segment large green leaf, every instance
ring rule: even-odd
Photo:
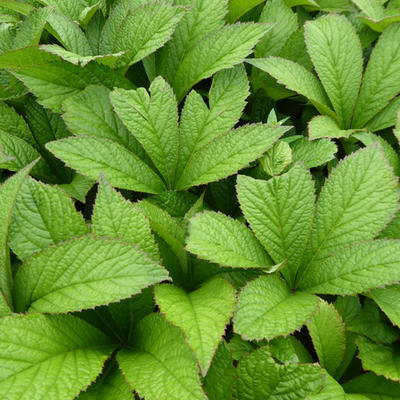
[[[314,185],[310,174],[302,165],[297,164],[287,173],[267,181],[255,179],[239,174],[237,187],[238,199],[244,215],[254,233],[271,256],[276,264],[286,261],[282,271],[290,286],[294,284],[297,271],[311,231],[314,211]]]
[[[9,256],[9,251],[7,246],[9,225],[10,225],[12,214],[18,193],[34,164],[33,162],[4,182],[0,187],[0,202],[2,206],[0,208],[0,289],[10,307],[12,307],[12,274]]]
[[[30,255],[51,245],[71,238],[75,236],[80,236],[89,233],[90,229],[85,223],[81,214],[76,211],[73,202],[60,188],[43,184],[32,179],[27,179],[21,188],[14,207],[11,223],[9,230],[9,244],[14,253],[22,260],[26,259]]]
[[[353,295],[368,290],[395,283],[400,281],[400,271],[399,267],[400,259],[400,240],[377,240],[362,243],[341,249],[323,262],[313,263],[312,265],[303,276],[299,286],[302,290],[313,293],[347,295]]]
[[[160,177],[146,164],[137,156],[126,149],[117,143],[107,139],[84,135],[51,142],[46,145],[47,149],[63,161],[70,167],[77,170],[80,173],[92,179],[96,180],[101,172],[105,175],[106,179],[114,186],[126,189],[150,193],[159,193],[164,191],[164,185]]]
[[[311,321],[306,324],[309,332],[321,366],[327,370],[332,376],[337,371],[344,357],[345,353],[346,340],[345,333],[345,325],[340,315],[333,305],[321,300],[320,305],[317,311],[312,317]]]
[[[302,292],[296,292],[292,293],[290,289],[283,280],[273,274],[269,276],[263,276],[247,284],[242,290],[239,295],[237,309],[234,319],[234,330],[247,340],[271,339],[288,334],[302,327],[311,317],[318,307],[319,298]]]
[[[172,89],[163,78],[159,77],[152,82],[150,89],[150,95],[143,87],[135,91],[128,91],[120,89],[115,89],[111,96],[111,100],[115,110],[123,122],[134,136],[141,143],[156,167],[164,177],[169,188],[173,187],[175,179],[175,175],[178,159],[179,138],[178,121],[178,113],[176,99]]]
[[[291,128],[286,126],[259,124],[252,124],[238,128],[220,136],[205,146],[195,155],[182,173],[176,184],[177,190],[183,190],[193,186],[199,185],[218,180],[233,174],[240,169],[245,167],[252,161],[258,158],[280,137]]]
[[[343,128],[349,128],[351,124],[352,113],[357,99],[359,88],[361,83],[363,67],[362,48],[358,37],[353,26],[344,16],[334,15],[328,15],[306,23],[305,26],[305,37],[308,50],[317,73],[330,99],[335,111],[339,118]]]
[[[309,245],[306,251],[299,279],[304,271],[309,267],[317,268],[320,263],[334,252],[353,243],[373,238],[380,232],[391,219],[398,207],[398,193],[396,180],[391,169],[388,165],[378,145],[374,145],[361,150],[344,159],[333,171],[322,189],[319,197],[314,224]]]
[[[321,166],[334,159],[338,149],[335,143],[331,140],[325,138],[316,140],[309,140],[305,137],[296,140],[290,144],[292,151],[292,156],[293,162],[300,161],[304,163],[307,168],[313,168]]]
[[[190,293],[185,292],[184,290],[175,286],[167,284],[156,286],[155,291],[155,299],[166,319],[182,330],[186,337],[188,344],[194,352],[199,362],[202,374],[206,375],[212,359],[234,310],[236,302],[235,290],[227,281],[217,278],[206,283],[200,288]]]
[[[206,400],[207,398],[201,388],[198,373],[198,366],[194,355],[187,344],[181,331],[168,322],[159,314],[153,314],[144,318],[138,325],[134,333],[134,338],[131,349],[124,349],[118,353],[117,359],[125,377],[132,387],[139,395],[147,400],[168,400],[172,398],[200,400]]]
[[[242,223],[222,214],[211,211],[196,214],[190,221],[189,230],[186,249],[200,257],[221,265],[240,268],[269,268],[274,264],[261,245],[251,231]]]
[[[141,250],[147,254],[152,259],[156,261],[160,261],[160,257],[158,249],[151,231],[150,224],[139,207],[135,207],[119,193],[112,188],[107,182],[103,176],[100,176],[98,191],[92,218],[92,228],[95,236],[105,236],[111,238],[117,238],[121,239],[125,242],[138,244]]]
[[[230,0],[229,3],[228,9],[229,11],[226,17],[227,22],[232,23],[236,21],[242,16],[255,7],[263,2],[263,0]]]
[[[153,262],[134,246],[119,241],[89,236],[83,236],[49,247],[27,259],[18,271],[15,280],[15,302],[17,311],[33,310],[44,312],[63,312],[76,311],[120,300],[131,296],[139,292],[144,288],[169,278],[166,270]]]
[[[74,398],[92,382],[101,371],[104,363],[113,350],[112,344],[106,336],[80,319],[67,315],[57,316],[34,314],[28,315],[15,315],[0,319],[0,358],[2,367],[0,371],[0,394],[3,399],[36,400],[48,399],[61,400]]]
[[[400,90],[399,79],[400,81],[400,59],[399,55],[400,37],[400,23],[392,25],[385,30],[380,37],[372,53],[366,69],[357,104],[354,113],[352,126],[356,128],[362,128],[398,94]]]
[[[324,378],[320,366],[313,364],[300,364],[290,363],[282,365],[275,362],[266,348],[261,348],[245,357],[240,361],[236,371],[237,379],[235,383],[235,390],[236,398],[242,400],[262,399],[265,400],[283,400],[287,399],[300,400],[319,392],[324,382]]]
[[[376,289],[366,293],[367,296],[372,298],[378,305],[381,309],[396,326],[400,327],[400,285],[394,285],[389,287]]]

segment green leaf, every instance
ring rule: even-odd
[[[6,301],[11,308],[12,306],[12,280],[13,282],[11,267],[9,257],[9,251],[7,246],[8,236],[8,232],[12,214],[19,190],[20,190],[27,176],[28,176],[36,161],[30,164],[4,182],[0,187],[0,204],[3,204],[0,208],[0,289]]]
[[[371,119],[367,124],[368,129],[373,132],[378,131],[394,126],[396,123],[396,116],[400,108],[400,96],[393,98],[388,105]]]
[[[177,25],[182,18],[185,12],[185,8],[181,7],[175,7],[169,4],[158,2],[151,2],[139,5],[138,2],[133,2],[121,1],[114,9],[107,20],[103,29],[99,46],[99,50],[101,54],[110,54],[128,50],[128,53],[118,61],[117,66],[122,67],[127,67],[139,61],[155,51],[170,39]]]
[[[85,199],[89,191],[92,187],[94,185],[94,181],[79,174],[75,174],[72,180],[69,184],[62,184],[58,186],[63,189],[68,195],[77,200],[85,204]]]
[[[140,145],[125,127],[113,110],[112,105],[109,99],[110,90],[103,86],[96,86],[90,85],[80,92],[67,98],[63,103],[63,109],[64,111],[63,118],[70,131],[76,135],[88,135],[106,138],[116,142],[122,145],[143,159],[144,152]]]
[[[268,344],[272,357],[279,361],[283,363],[291,362],[304,363],[311,363],[313,360],[311,356],[300,341],[293,336],[286,337],[279,337],[270,341]]]
[[[400,385],[399,383],[388,380],[381,376],[378,376],[370,372],[368,372],[344,383],[343,386],[347,393],[352,393],[361,394],[366,396],[372,400],[397,400],[400,396]]]
[[[396,240],[377,240],[362,243],[341,249],[323,262],[319,261],[313,263],[302,277],[298,287],[311,293],[347,295],[353,295],[368,290],[395,283],[400,281],[400,271],[398,267],[400,260],[400,241]],[[360,235],[361,231],[359,227],[356,232]]]
[[[361,44],[354,28],[351,24],[344,16],[334,15],[328,15],[306,23],[305,26],[305,36],[308,51],[317,73],[329,97],[343,128],[349,128],[351,124],[352,113],[356,102],[361,82],[363,69],[363,61]]]
[[[323,385],[324,377],[319,366],[311,364],[300,364],[290,363],[283,365],[276,363],[271,356],[267,348],[261,348],[245,357],[239,362],[236,373],[238,378],[235,384],[235,390],[236,398],[243,400],[257,399],[270,400],[283,400],[289,398],[295,400],[303,399],[319,391]]]
[[[106,236],[110,238],[118,238],[128,243],[139,244],[139,248],[152,259],[158,262],[160,261],[159,251],[154,238],[151,232],[150,224],[141,210],[137,207],[135,207],[119,193],[112,188],[107,182],[103,176],[100,176],[98,191],[92,218],[92,228],[95,236]]]
[[[327,370],[332,376],[337,371],[344,357],[346,344],[345,327],[343,320],[333,305],[321,300],[320,305],[317,311],[312,317],[311,321],[306,324],[309,332],[321,366]]]
[[[236,22],[239,18],[258,5],[264,2],[262,1],[264,0],[230,0],[228,6],[228,13],[226,17],[227,22],[230,23]]]
[[[183,190],[193,186],[199,185],[218,180],[233,174],[245,167],[252,161],[258,158],[278,139],[290,128],[286,126],[259,124],[252,124],[243,126],[220,136],[202,148],[187,166],[178,180],[176,186],[178,190]]]
[[[338,119],[336,115],[331,109],[330,102],[321,84],[316,76],[301,65],[292,61],[277,57],[270,57],[258,59],[249,59],[245,61],[268,73],[288,89],[293,91],[309,99],[314,106],[322,113],[330,116],[334,119]]]
[[[169,400],[174,397],[182,399],[189,398],[195,400],[203,400],[207,399],[200,385],[197,362],[183,335],[180,330],[164,320],[160,314],[151,314],[143,319],[138,325],[135,331],[132,349],[124,349],[119,352],[117,359],[125,377],[132,387],[140,397],[144,397],[148,400]]]
[[[357,104],[354,113],[352,126],[358,128],[362,128],[398,94],[400,90],[399,82],[400,78],[400,57],[398,57],[399,52],[400,34],[400,24],[393,24],[383,32],[373,50],[368,63],[364,76]]]
[[[129,386],[125,380],[115,361],[113,362],[107,363],[102,373],[90,387],[86,391],[81,393],[77,398],[77,400],[108,400],[112,398],[114,400],[132,400],[133,396]]]
[[[392,286],[373,290],[365,294],[371,298],[377,303],[380,308],[388,317],[394,325],[400,327],[400,301],[399,303],[400,295],[400,285],[394,285]]]
[[[1,317],[12,315],[12,311],[9,304],[8,304],[6,299],[1,291],[0,292],[0,318],[3,318]]]
[[[80,16],[84,10],[91,1],[83,0],[71,0],[67,2],[60,0],[40,0],[39,2],[54,8],[59,13],[67,16],[78,23]]]
[[[140,88],[135,91],[126,91],[119,89],[115,89],[111,96],[111,101],[118,115],[129,130],[143,146],[149,156],[157,168],[164,177],[169,188],[173,187],[178,159],[179,140],[178,119],[178,113],[176,99],[172,89],[163,78],[157,77],[152,83],[150,87],[150,96],[144,88]]]
[[[349,156],[339,163],[330,175],[321,191],[318,201],[314,224],[310,240],[303,262],[303,273],[309,267],[318,268],[320,263],[334,252],[353,243],[374,238],[385,226],[390,220],[398,208],[398,194],[396,180],[379,147],[375,145],[361,150]],[[302,279],[300,273],[298,282]],[[342,268],[338,264],[337,268]]]
[[[325,377],[324,387],[322,389],[318,394],[307,396],[307,400],[349,400],[342,387],[337,381],[328,374],[326,374]],[[354,400],[367,400],[365,399],[351,399]],[[322,369],[323,373],[326,371]]]
[[[201,80],[206,78],[223,69],[230,68],[235,65],[240,63],[249,55],[256,44],[269,30],[272,26],[265,24],[244,23],[242,24],[228,25],[203,39],[188,52],[178,68],[171,84],[177,96],[179,103],[192,87]]]
[[[149,193],[159,193],[164,191],[164,185],[160,177],[146,164],[138,157],[120,145],[107,139],[81,135],[80,136],[51,142],[46,145],[47,149],[51,151],[54,155],[63,161],[70,167],[77,170],[80,173],[92,179],[96,180],[102,171],[109,183],[116,187]],[[90,152],[86,151],[90,148]]]
[[[268,175],[273,176],[281,174],[292,162],[292,152],[289,144],[283,141],[278,141],[268,150],[260,160],[260,164],[264,170]]]
[[[255,179],[241,175],[238,176],[237,192],[240,205],[244,215],[259,240],[277,264],[287,260],[282,272],[288,281],[290,286],[294,284],[297,271],[299,266],[310,235],[314,211],[314,185],[310,174],[303,165],[297,164],[288,173],[267,181]]]
[[[81,214],[76,211],[73,202],[60,188],[43,184],[32,179],[27,179],[20,189],[13,211],[11,223],[9,230],[9,244],[14,253],[22,260],[26,259],[30,255],[51,245],[71,238],[75,236],[81,236],[87,234],[90,230],[83,219]]]
[[[74,398],[91,383],[101,371],[104,363],[113,350],[112,344],[108,338],[97,330],[79,319],[69,315],[49,315],[31,314],[29,315],[15,315],[0,319],[0,357],[2,368],[0,372],[0,394],[3,398],[41,400],[47,398],[57,400],[61,400]]]
[[[177,177],[179,177],[187,165],[201,148],[219,136],[231,130],[238,121],[246,104],[245,100],[249,94],[249,84],[246,72],[244,66],[241,64],[233,68],[221,71],[215,74],[209,94],[209,109],[202,98],[197,92],[193,91],[187,96],[182,112],[180,122],[180,137],[179,160],[177,168]]]
[[[341,129],[335,120],[328,116],[317,116],[312,118],[308,124],[308,135],[310,140],[318,139],[323,138],[347,138],[358,130],[346,129]]]
[[[28,16],[34,9],[34,7],[30,4],[24,3],[18,2],[20,1],[6,0],[2,0],[0,3],[0,8],[5,8],[22,14],[23,15]]]
[[[236,268],[260,268],[268,270],[270,269],[274,270],[272,261],[261,245],[250,230],[246,226],[240,222],[222,214],[211,211],[207,211],[199,213],[190,220],[189,232],[186,249],[200,257],[223,266],[228,266]]]
[[[225,341],[222,341],[219,346],[215,354],[207,374],[203,383],[203,387],[209,400],[232,400],[232,390],[234,379],[234,370],[232,354]]]
[[[399,112],[397,112],[395,127],[393,132],[394,132],[395,137],[396,137],[399,144],[400,144],[400,109]]]
[[[120,300],[136,294],[149,285],[168,279],[168,274],[166,270],[153,262],[134,246],[126,244],[120,241],[85,236],[77,238],[49,247],[27,259],[19,269],[15,279],[16,309],[20,311],[31,310],[43,312],[65,312],[76,311]]]
[[[228,282],[220,278],[216,278],[206,283],[201,287],[195,291],[188,293],[182,289],[172,285],[166,284],[156,286],[155,291],[155,299],[160,308],[160,312],[164,314],[167,320],[181,329],[185,336],[199,363],[202,374],[205,376],[220,341],[225,332],[225,328],[233,314],[236,302],[235,290]]]
[[[247,284],[242,290],[239,295],[237,309],[234,319],[234,330],[247,340],[271,339],[288,334],[302,327],[311,317],[318,307],[319,301],[318,297],[301,292],[292,292],[283,280],[273,274],[269,276],[263,276]]]
[[[381,375],[388,379],[400,381],[400,353],[397,344],[389,345],[378,344],[373,342],[365,337],[359,336],[356,342],[359,349],[359,356],[364,370],[372,371],[378,375]]]
[[[33,47],[29,47],[20,50],[10,51],[0,54],[0,67],[9,70],[28,87],[31,92],[37,97],[40,104],[58,113],[62,112],[62,102],[68,97],[84,89],[87,85],[94,84],[102,84],[111,89],[115,86],[130,89],[133,87],[132,83],[121,75],[107,67],[93,63],[88,64],[85,68],[62,61],[59,57],[45,52]]]

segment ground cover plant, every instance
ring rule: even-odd
[[[0,0],[0,398],[7,400],[171,399],[216,400],[400,400],[400,215],[399,211],[400,139],[400,0],[365,0]]]

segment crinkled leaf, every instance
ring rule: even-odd
[[[289,144],[283,141],[278,141],[270,148],[260,160],[260,162],[264,170],[268,175],[273,176],[278,175],[284,171],[287,166],[291,164],[292,160],[292,152]]]
[[[153,314],[144,318],[138,325],[135,331],[132,349],[124,349],[120,351],[117,357],[119,364],[126,379],[139,395],[147,400],[169,400],[174,397],[182,399],[189,398],[195,400],[203,400],[207,399],[201,387],[198,372],[198,366],[194,355],[187,344],[181,331],[168,322],[159,314]]]
[[[77,238],[49,247],[27,259],[18,271],[15,280],[15,295],[16,309],[20,311],[31,310],[46,312],[63,312],[76,311],[120,300],[140,292],[143,288],[169,278],[166,270],[146,257],[144,253],[138,250],[136,246],[126,244],[120,241],[86,236]]]
[[[272,339],[276,337],[286,335],[302,327],[311,317],[318,307],[319,301],[318,297],[301,292],[292,292],[285,282],[275,275],[263,276],[247,284],[242,290],[239,295],[237,309],[234,319],[234,330],[247,340]]]

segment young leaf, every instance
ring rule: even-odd
[[[207,211],[199,213],[191,219],[189,227],[189,233],[186,249],[200,257],[221,265],[239,268],[263,268],[268,269],[274,264],[261,245],[250,230],[242,223],[222,214],[211,211]]]
[[[205,391],[209,400],[232,400],[232,390],[234,379],[235,379],[234,374],[233,358],[228,346],[225,341],[222,341],[219,346],[214,356],[208,372],[204,380],[203,385]]]
[[[46,145],[47,149],[69,166],[75,169],[80,173],[92,179],[96,180],[101,172],[105,175],[106,179],[115,187],[150,193],[159,193],[165,190],[164,185],[160,177],[146,164],[137,156],[118,144],[107,139],[81,135],[80,136],[51,142]],[[89,153],[86,149],[90,149]]]
[[[399,93],[400,87],[398,83],[400,79],[400,57],[398,57],[399,52],[400,34],[400,24],[393,24],[384,31],[380,37],[371,55],[367,66],[353,118],[352,127],[359,128],[363,127]]]
[[[202,148],[187,166],[180,177],[177,181],[176,186],[177,190],[183,190],[191,187],[218,180],[233,174],[246,166],[252,161],[258,158],[278,139],[290,128],[286,126],[258,124],[252,124],[238,128],[220,136]]]
[[[334,254],[323,262],[319,261],[313,263],[302,277],[299,286],[302,290],[312,293],[347,295],[354,295],[370,289],[378,288],[384,285],[389,285],[400,281],[400,271],[398,267],[400,260],[400,241],[396,240],[377,240],[362,243],[344,248]],[[356,231],[360,234],[361,231],[358,227]]]
[[[75,174],[72,180],[69,184],[63,184],[59,185],[68,195],[77,200],[85,204],[85,199],[89,191],[92,187],[94,185],[94,181],[79,174]]]
[[[63,103],[63,107],[64,113],[63,118],[70,131],[76,135],[88,135],[106,138],[116,142],[122,145],[143,159],[144,152],[140,145],[125,127],[113,110],[111,103],[109,99],[110,90],[103,86],[99,86],[90,85],[80,92],[67,98]]]
[[[263,276],[247,284],[242,290],[239,295],[237,309],[234,319],[234,330],[247,340],[258,340],[265,339],[269,340],[280,336],[287,335],[296,330],[301,328],[311,317],[318,307],[319,301],[318,297],[301,292],[292,293],[286,283],[278,277],[274,275]]]
[[[400,301],[399,303],[400,295],[400,285],[395,285],[382,289],[376,289],[369,292],[366,295],[371,298],[377,303],[380,308],[388,317],[394,325],[400,327]]]
[[[346,340],[345,333],[345,325],[340,315],[333,305],[321,300],[320,306],[317,311],[312,317],[311,321],[307,325],[311,338],[319,360],[320,365],[328,371],[330,375],[334,375],[343,360],[345,353]]]
[[[363,67],[363,61],[361,44],[353,26],[344,16],[334,15],[328,15],[305,23],[305,35],[307,48],[319,77],[328,95],[343,128],[349,128],[351,124],[351,120],[359,89],[361,83]]]
[[[150,89],[150,96],[144,88],[140,88],[135,91],[126,91],[119,89],[115,89],[111,96],[111,101],[117,113],[123,122],[134,136],[141,143],[156,167],[164,177],[169,188],[173,188],[175,177],[175,173],[178,160],[179,137],[178,124],[178,113],[176,99],[174,94],[171,88],[163,78],[159,77],[152,82]]]
[[[138,325],[133,336],[134,340],[131,349],[124,349],[120,351],[117,357],[119,364],[126,379],[139,395],[147,400],[169,400],[174,397],[182,399],[189,398],[195,400],[206,400],[207,398],[201,388],[198,373],[198,367],[195,357],[187,344],[180,330],[164,320],[160,314],[151,314],[143,319]]]
[[[222,29],[205,38],[192,48],[181,62],[171,83],[177,95],[179,103],[192,87],[201,80],[206,78],[223,69],[230,68],[235,65],[240,63],[249,55],[256,44],[270,29],[272,25],[262,24],[247,23],[243,24],[228,25]]]
[[[9,252],[7,246],[8,236],[8,232],[12,214],[19,190],[20,190],[25,180],[35,163],[30,164],[4,182],[0,187],[0,204],[3,204],[0,208],[0,290],[9,306],[12,307],[12,294],[11,290],[12,282],[12,274],[9,257]]]
[[[242,175],[238,176],[237,192],[240,205],[244,215],[259,240],[277,264],[287,260],[282,272],[288,281],[290,286],[294,284],[297,271],[311,231],[314,211],[314,185],[310,174],[303,165],[297,164],[287,173],[268,181],[258,180]]]
[[[359,349],[359,357],[362,363],[363,369],[366,370],[372,371],[378,375],[381,375],[388,379],[400,381],[400,355],[398,347],[396,344],[390,345],[377,344],[362,336],[359,336],[356,343]]]
[[[65,312],[76,311],[120,300],[136,294],[149,285],[168,279],[168,274],[166,270],[153,262],[134,246],[126,244],[120,241],[88,236],[83,236],[49,247],[27,259],[18,271],[15,280],[15,295],[16,309],[21,312],[28,309],[43,312]]]
[[[89,233],[90,229],[85,223],[81,214],[76,211],[73,202],[60,188],[43,184],[32,179],[27,179],[21,188],[14,207],[11,223],[9,230],[9,244],[14,253],[22,260],[26,259],[30,255],[51,245],[71,238],[75,236],[81,236]]]
[[[135,207],[119,193],[112,188],[107,182],[103,176],[100,176],[98,191],[93,213],[92,222],[92,228],[95,236],[106,236],[110,238],[118,238],[128,243],[139,244],[141,250],[145,253],[152,259],[158,262],[160,261],[160,257],[158,249],[151,231],[150,224],[141,210],[137,207]]]
[[[321,192],[318,202],[315,219],[310,242],[307,248],[303,262],[304,268],[300,271],[305,272],[307,265],[317,267],[327,257],[337,250],[352,243],[373,238],[382,230],[392,217],[398,208],[398,199],[397,182],[379,147],[375,145],[361,150],[349,156],[335,168],[326,182]]]
[[[319,392],[324,382],[324,377],[319,366],[311,364],[300,364],[290,363],[282,365],[275,362],[268,351],[265,347],[257,350],[249,355],[244,357],[239,363],[236,372],[238,380],[235,383],[235,390],[236,398],[243,400],[259,399],[268,400],[283,400],[287,398],[298,400],[305,398],[312,394]]]
[[[323,138],[347,138],[357,130],[350,129],[342,130],[339,126],[335,120],[328,116],[323,115],[312,118],[308,124],[308,135],[310,140],[318,139]]]
[[[194,352],[198,360],[202,374],[205,376],[220,341],[225,332],[225,328],[233,314],[236,301],[235,291],[227,281],[217,278],[206,283],[194,292],[188,293],[182,289],[172,285],[166,284],[156,286],[155,291],[155,299],[166,319],[182,330],[186,337],[188,344]]]
[[[266,173],[271,176],[276,176],[283,172],[292,162],[292,151],[288,143],[281,141],[277,141],[264,155],[260,160],[260,164]]]
[[[104,363],[113,350],[112,344],[108,338],[99,331],[78,318],[68,315],[49,315],[32,314],[28,315],[15,315],[0,319],[0,358],[2,367],[0,371],[0,394],[3,398],[18,399],[28,398],[34,400],[48,398],[59,400],[74,398],[92,382],[101,371]]]

